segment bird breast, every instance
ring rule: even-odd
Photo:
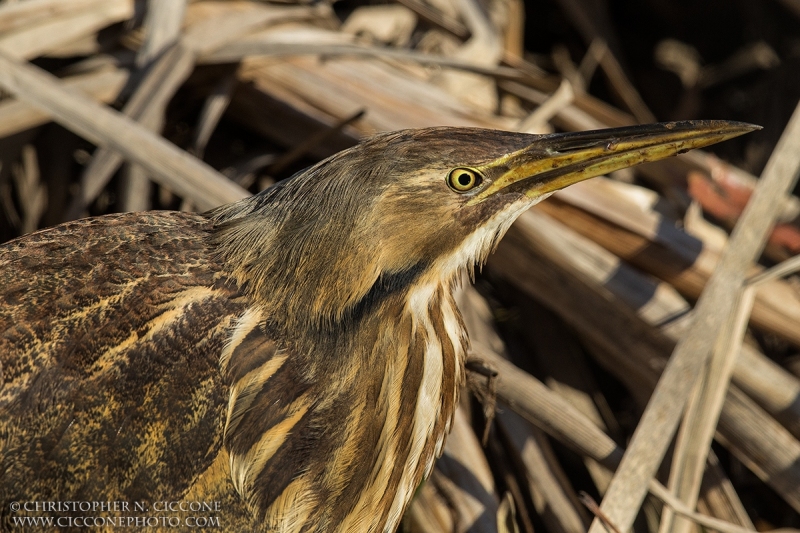
[[[449,285],[431,284],[411,288],[406,296],[385,300],[362,320],[339,332],[339,338],[302,346],[270,341],[262,326],[260,313],[252,308],[242,315],[222,359],[231,384],[226,440],[230,453],[231,475],[240,493],[269,528],[282,531],[394,531],[421,480],[430,473],[435,458],[440,455],[455,409],[462,380],[467,340]]]

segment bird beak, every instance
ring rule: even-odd
[[[683,121],[679,122],[660,123],[619,128],[541,136],[525,148],[511,153],[478,168],[487,176],[497,176],[486,188],[478,193],[469,203],[478,203],[500,192],[520,192],[532,199],[539,198],[578,182],[600,175],[641,163],[654,161],[726,140],[762,128],[751,124],[728,121]]]

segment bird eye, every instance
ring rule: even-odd
[[[447,179],[447,183],[450,188],[457,192],[462,193],[472,190],[482,182],[482,178],[479,173],[471,169],[465,168],[457,168],[449,172]]]

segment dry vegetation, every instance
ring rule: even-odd
[[[729,163],[707,153],[693,154],[574,186],[521,217],[477,281],[460,294],[476,352],[470,389],[434,475],[422,486],[403,526],[409,531],[614,531],[767,530],[800,526],[800,289],[791,258],[800,251],[800,200],[790,194],[800,161],[800,115],[789,121],[798,98],[800,3],[796,0],[752,2],[608,2],[584,0],[435,0],[282,2],[153,0],[6,0],[0,8],[0,163],[0,240],[89,214],[148,209],[205,209],[243,197],[377,131],[436,125],[476,126],[535,132],[580,130],[681,118],[728,118],[762,123],[767,129],[718,148]],[[498,416],[485,428],[496,398]]]

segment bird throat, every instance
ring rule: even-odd
[[[253,305],[239,319],[220,363],[231,387],[225,439],[230,455],[231,476],[237,489],[268,528],[284,531],[394,531],[420,481],[429,474],[435,458],[441,454],[462,384],[467,344],[466,333],[448,283],[410,284],[394,287],[389,279],[383,293],[370,301],[370,312],[342,323],[340,328],[309,332],[270,331],[266,312]]]

